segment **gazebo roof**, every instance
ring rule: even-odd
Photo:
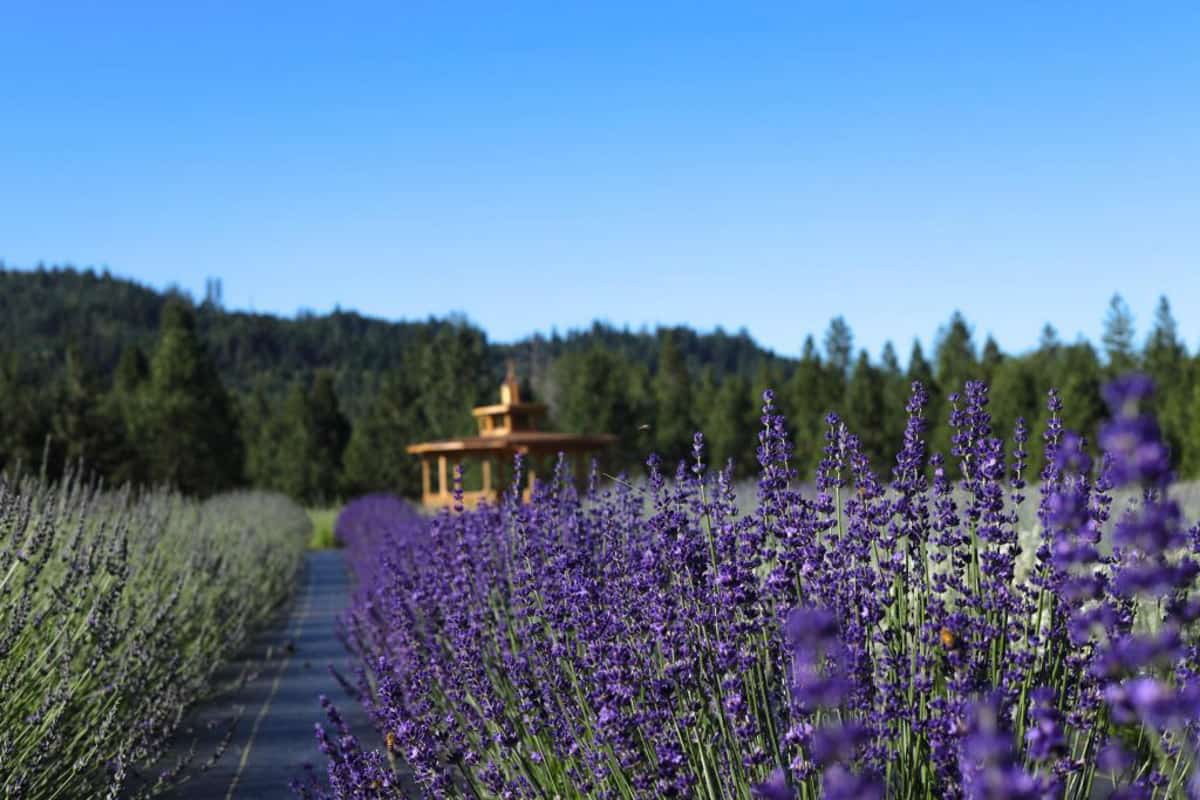
[[[495,486],[503,484],[514,453],[533,457],[526,471],[529,485],[522,496],[529,497],[535,484],[538,459],[558,453],[567,453],[578,459],[587,451],[602,449],[616,442],[617,437],[610,434],[576,434],[538,430],[537,419],[547,413],[546,405],[522,400],[512,361],[500,389],[499,404],[476,407],[473,411],[479,430],[477,435],[411,444],[405,448],[408,453],[420,457],[422,473],[422,502],[429,508],[445,507],[460,501],[469,505],[498,496]],[[461,465],[464,460],[478,461],[481,489],[457,494],[451,491],[448,470],[451,462]],[[494,471],[500,483],[493,484]],[[437,467],[435,476],[432,469],[435,462]]]
[[[544,404],[529,402],[516,402],[474,407],[472,413],[475,417],[479,417],[514,412],[512,411],[540,414],[545,413],[548,407]]]
[[[616,441],[616,437],[609,434],[575,434],[539,431],[514,431],[506,434],[487,436],[470,436],[457,439],[425,442],[410,445],[405,449],[411,454],[444,453],[489,453],[499,451],[527,449],[545,452],[597,449],[605,447]]]

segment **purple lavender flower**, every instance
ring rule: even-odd
[[[858,436],[830,413],[813,495],[802,493],[790,460],[793,443],[772,392],[764,393],[757,453],[761,470],[755,511],[740,515],[731,472],[708,468],[703,436],[695,435],[690,460],[672,471],[651,455],[645,486],[594,481],[582,497],[557,472],[525,503],[515,491],[499,505],[425,518],[395,500],[374,498],[349,504],[339,524],[360,588],[345,629],[364,666],[358,690],[392,757],[402,757],[428,795],[485,799],[545,796],[634,797],[882,798],[888,796],[1081,799],[1102,772],[1118,791],[1177,797],[1191,782],[1188,743],[1196,741],[1199,688],[1194,623],[1200,616],[1200,598],[1194,597],[1200,538],[1165,495],[1164,447],[1144,407],[1149,386],[1135,378],[1109,391],[1115,416],[1097,459],[1085,439],[1063,429],[1061,397],[1050,392],[1041,476],[1040,537],[1032,554],[1020,529],[1030,428],[1019,420],[1009,445],[993,430],[987,386],[972,380],[950,401],[951,455],[926,452],[925,387],[913,384],[903,442],[886,487],[874,474]],[[351,798],[375,763],[331,734],[323,744],[345,764],[331,796]],[[1137,484],[1143,501],[1111,519],[1112,488]],[[1119,741],[1129,763],[1112,757]]]
[[[776,767],[771,773],[766,780],[752,786],[752,796],[761,800],[795,800],[796,792],[789,782],[785,770]]]

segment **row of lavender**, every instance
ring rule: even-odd
[[[886,487],[871,473],[855,436],[831,414],[814,498],[797,492],[786,429],[769,392],[764,397],[756,510],[739,516],[729,475],[706,468],[700,435],[693,458],[668,480],[653,457],[645,491],[620,483],[579,494],[562,471],[525,505],[512,496],[499,506],[423,519],[394,498],[369,496],[348,506],[337,523],[361,586],[346,629],[363,662],[363,696],[387,749],[364,751],[344,727],[319,733],[334,797],[400,797],[399,766],[405,762],[430,797],[503,798],[977,798],[1200,797],[1195,767],[1198,717],[1196,560],[1200,527],[1189,530],[1168,494],[1168,455],[1146,406],[1149,382],[1134,376],[1107,388],[1112,417],[1099,439],[1104,455],[1094,465],[1081,438],[1061,428],[1058,395],[1050,393],[1036,535],[1022,537],[1017,516],[1026,499],[1026,428],[1021,422],[1007,445],[991,431],[985,385],[972,383],[952,402],[953,452],[963,479],[950,482],[942,455],[926,453],[923,389],[914,384],[904,444]],[[1138,500],[1110,514],[1114,489],[1135,486]]]
[[[245,641],[246,633],[291,591],[310,525],[305,512],[282,495],[243,492],[199,502],[163,491],[113,493],[70,477],[54,485],[33,478],[13,479],[0,478],[0,795],[31,800],[146,796],[170,786],[188,766],[190,758],[162,760],[184,710],[210,690],[215,669]]]

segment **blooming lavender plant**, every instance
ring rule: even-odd
[[[33,799],[148,796],[172,784],[189,766],[187,759],[162,763],[170,738],[187,707],[209,691],[214,671],[259,621],[290,592],[309,526],[305,512],[282,496],[253,493],[219,496],[201,504],[167,492],[109,493],[69,476],[56,485],[29,478],[14,481],[0,474],[0,713],[0,792],[6,797]]]
[[[1197,646],[1196,550],[1200,527],[1189,531],[1167,493],[1167,451],[1143,406],[1150,387],[1136,376],[1109,387],[1112,420],[1100,435],[1101,457],[1061,424],[1062,401],[1050,393],[1038,506],[1039,532],[1032,541],[1020,531],[1029,427],[1020,420],[1007,443],[991,426],[986,385],[972,381],[951,398],[952,450],[929,454],[925,439],[927,393],[914,383],[902,448],[886,483],[872,472],[857,437],[830,414],[814,497],[797,491],[788,432],[771,393],[764,394],[756,509],[741,515],[728,469],[708,468],[702,436],[670,479],[655,456],[643,491],[623,481],[579,493],[564,465],[522,505],[514,492],[499,504],[423,517],[395,498],[374,496],[351,503],[338,520],[360,587],[344,622],[349,642],[362,658],[361,694],[386,744],[385,754],[364,753],[338,720],[319,736],[324,750],[335,754],[329,797],[401,797],[396,771],[403,761],[429,797],[574,798],[1001,798],[1177,797],[1196,792]],[[1134,484],[1143,490],[1141,503],[1111,520],[1112,490]],[[951,458],[961,479],[949,481]]]

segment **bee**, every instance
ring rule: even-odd
[[[939,632],[939,640],[941,644],[946,650],[950,651],[958,649],[960,643],[958,637],[951,629],[943,626]]]
[[[386,735],[385,742],[387,750],[391,752],[395,752],[396,737],[393,732],[389,731]]]

